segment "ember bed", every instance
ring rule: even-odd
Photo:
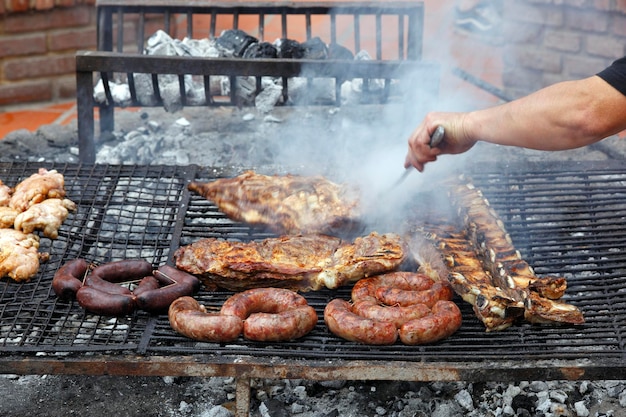
[[[626,244],[626,177],[621,163],[597,162],[484,166],[470,171],[475,184],[482,190],[505,223],[518,249],[539,275],[564,275],[569,280],[565,300],[581,308],[587,323],[577,326],[519,324],[503,331],[487,333],[466,303],[455,298],[463,313],[463,327],[451,337],[436,344],[413,347],[397,344],[377,348],[348,342],[331,335],[321,319],[313,331],[302,339],[284,343],[256,343],[241,339],[229,344],[197,343],[173,332],[165,315],[152,315],[139,311],[124,319],[89,315],[74,302],[58,300],[49,286],[55,271],[67,260],[79,257],[101,261],[141,257],[157,265],[168,263],[177,247],[206,236],[245,240],[265,238],[266,234],[225,218],[213,204],[185,189],[191,179],[206,181],[219,177],[238,175],[238,171],[188,166],[74,165],[22,163],[0,163],[0,178],[12,184],[43,166],[56,169],[65,174],[68,197],[79,205],[62,226],[57,240],[42,239],[41,250],[50,252],[50,258],[31,281],[19,284],[6,279],[0,280],[0,345],[0,373],[53,374],[181,376],[229,376],[237,378],[237,413],[248,416],[251,378],[333,380],[481,381],[587,379],[622,379],[626,371],[626,260],[622,250]],[[349,288],[304,293],[321,318],[325,303],[335,297],[349,298]],[[209,307],[220,305],[231,293],[201,291],[196,298]],[[421,216],[417,211],[406,216]]]

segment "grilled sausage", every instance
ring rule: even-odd
[[[76,298],[80,306],[92,313],[109,316],[123,316],[131,313],[135,308],[134,296],[129,294],[111,294],[90,286],[82,286],[76,293]]]
[[[261,312],[252,314],[244,321],[243,334],[246,339],[265,342],[277,342],[297,339],[307,334],[312,331],[318,321],[318,317],[314,308],[308,305],[288,309],[279,313],[265,313]]]
[[[254,288],[235,294],[225,301],[221,309],[221,314],[237,316],[243,320],[247,319],[251,314],[260,312],[269,313],[279,313],[291,308],[308,305],[306,299],[302,296],[291,290],[279,288]]]
[[[195,340],[207,342],[228,342],[237,339],[243,330],[243,321],[238,317],[233,315],[229,316],[206,312],[205,306],[200,305],[193,297],[185,296],[174,300],[169,307],[168,316],[171,327],[177,332],[185,336]]]
[[[119,284],[114,283],[106,281],[99,277],[99,276],[92,273],[86,276],[84,280],[84,286],[88,286],[99,290],[109,294],[116,294],[131,295],[132,293],[130,289]]]
[[[97,266],[90,275],[98,277],[105,281],[112,283],[118,283],[138,280],[148,275],[151,275],[153,270],[152,264],[142,259],[129,259],[127,260],[123,260],[110,262]]]
[[[434,282],[431,278],[421,273],[417,273],[400,271],[401,272],[394,272],[371,277],[364,278],[356,282],[352,290],[351,297],[353,302],[369,300],[370,301],[376,301],[376,291],[382,287],[391,287],[409,291],[421,291],[426,290],[432,287]]]
[[[451,300],[454,294],[450,284],[443,282],[435,282],[429,289],[421,291],[412,291],[398,288],[386,287],[379,287],[376,291],[376,298],[381,302],[387,305],[394,306],[409,306],[415,304],[424,304],[431,308],[440,300]]]
[[[347,340],[366,344],[377,345],[389,345],[394,343],[397,339],[398,333],[396,327],[393,323],[374,320],[362,317],[354,313],[349,302],[339,299],[333,299],[327,305],[324,311],[324,320],[330,331],[334,334]]]
[[[84,285],[89,286],[110,294],[132,295],[131,290],[126,287],[119,285],[119,283],[126,282],[135,281],[152,273],[152,265],[147,261],[140,259],[135,259],[131,260],[125,260],[115,261],[99,265],[85,278]]]
[[[136,296],[137,296],[150,290],[154,290],[160,288],[161,284],[153,275],[148,275],[141,279],[137,285],[131,292]]]
[[[462,321],[461,311],[453,301],[441,300],[436,303],[432,309],[432,314],[419,319],[409,321],[400,327],[398,332],[401,340],[404,344],[413,345],[432,343],[450,336],[460,328]]]
[[[193,295],[200,287],[200,282],[195,276],[167,265],[162,265],[157,270],[153,271],[155,279],[159,281],[164,286],[137,294],[136,302],[138,307],[149,312],[157,312],[167,310],[171,303],[175,300],[180,297]]]
[[[381,305],[376,302],[366,301],[357,301],[352,306],[352,312],[362,317],[378,321],[391,322],[398,328],[409,320],[417,319],[432,313],[429,307],[423,304],[416,304],[404,307],[388,306]]]
[[[89,264],[85,259],[77,258],[66,263],[58,269],[53,278],[52,283],[52,288],[56,295],[62,299],[71,299],[75,297],[76,293],[83,283],[82,282],[83,277],[89,268]]]
[[[316,325],[318,318],[314,309],[310,307],[304,297],[291,290],[279,288],[254,288],[234,295],[224,302],[221,309],[221,314],[235,316],[244,321],[244,337],[257,341],[286,341],[301,337],[310,332]]]

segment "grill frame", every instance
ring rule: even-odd
[[[614,220],[626,218],[626,174],[621,174],[619,164],[580,163],[567,169],[539,164],[534,172],[530,166],[493,166],[488,173],[473,173],[473,178],[503,219],[518,249],[539,274],[565,274],[570,285],[564,299],[580,306],[589,322],[582,326],[532,326],[524,323],[505,331],[486,334],[467,304],[458,299],[465,322],[453,339],[429,346],[369,347],[343,341],[330,334],[322,322],[324,304],[334,297],[349,299],[349,287],[304,294],[321,316],[314,332],[301,341],[273,345],[239,341],[231,345],[197,344],[173,333],[165,315],[153,316],[140,312],[127,319],[98,318],[94,325],[76,304],[57,300],[49,286],[55,270],[65,261],[80,256],[99,263],[138,255],[158,265],[170,261],[175,248],[201,237],[219,237],[241,240],[261,239],[272,235],[226,219],[212,203],[188,192],[184,184],[193,179],[201,181],[238,174],[238,169],[159,166],[102,166],[48,165],[65,173],[69,197],[78,203],[79,211],[68,218],[55,242],[42,237],[42,249],[51,252],[51,258],[30,283],[16,284],[3,279],[0,291],[3,308],[0,314],[2,352],[0,372],[16,372],[28,363],[33,374],[48,368],[50,358],[63,351],[70,363],[101,362],[108,364],[138,361],[130,374],[158,374],[150,363],[155,360],[170,372],[186,375],[191,363],[213,363],[232,377],[249,368],[274,375],[277,364],[285,364],[280,372],[310,378],[310,368],[320,368],[318,377],[331,378],[328,368],[350,373],[362,363],[363,378],[371,377],[396,379],[396,373],[409,367],[408,379],[482,380],[497,376],[485,374],[485,369],[498,369],[497,378],[572,378],[567,374],[576,370],[587,378],[617,379],[626,369],[626,299],[624,275],[626,260],[613,248],[625,240]],[[35,171],[41,164],[0,164],[0,178],[11,184]],[[196,297],[208,307],[218,308],[231,292],[202,292]],[[555,195],[561,195],[571,214],[557,216],[543,212],[542,204],[555,204]],[[589,242],[597,242],[596,262],[586,260]],[[83,334],[82,343],[65,344],[67,333]],[[594,230],[586,225],[591,216],[602,222]],[[11,342],[16,327],[25,334],[20,341]],[[559,221],[575,226],[561,231],[563,237],[558,237]],[[101,325],[110,327],[100,336],[90,330]],[[383,372],[368,372],[373,364],[387,369]],[[577,194],[568,194],[566,184],[579,190]],[[523,196],[512,211],[511,200]],[[555,246],[564,253],[550,257]],[[117,371],[104,368],[96,367],[105,373]],[[80,373],[101,372],[84,368]],[[72,320],[81,323],[74,329]],[[142,226],[148,218],[150,227]],[[559,239],[567,243],[564,250]]]
[[[97,5],[98,51],[78,51],[76,55],[77,101],[79,146],[79,158],[82,163],[95,163],[95,126],[94,109],[99,109],[100,132],[111,132],[114,128],[114,110],[117,105],[112,97],[110,82],[119,77],[128,79],[132,106],[163,106],[158,79],[159,75],[170,74],[178,76],[181,101],[182,106],[205,106],[209,107],[243,105],[234,93],[238,77],[256,77],[257,92],[261,90],[261,77],[282,77],[284,102],[293,105],[293,101],[288,101],[287,79],[291,77],[305,77],[309,82],[318,79],[335,79],[335,103],[317,103],[341,105],[341,82],[348,78],[362,78],[364,82],[363,101],[384,103],[392,96],[412,94],[408,101],[425,101],[437,95],[440,69],[438,64],[422,61],[422,51],[424,24],[424,2],[407,1],[381,2],[265,2],[244,1],[219,3],[201,1],[187,2],[183,5],[169,1],[121,0],[98,0]],[[259,39],[263,40],[266,16],[280,16],[280,30],[283,35],[288,34],[288,19],[298,15],[305,18],[306,32],[304,41],[316,36],[328,37],[312,26],[312,18],[330,18],[330,39],[322,39],[329,43],[337,41],[338,18],[347,16],[352,18],[353,41],[357,50],[364,41],[360,21],[364,18],[374,18],[375,31],[373,60],[369,61],[330,59],[320,61],[285,59],[205,58],[191,57],[163,57],[143,55],[146,32],[161,29],[175,37],[177,18],[182,17],[188,38],[193,36],[193,18],[200,15],[212,18],[208,37],[215,37],[217,19],[224,16],[232,18],[232,29],[238,29],[240,16],[258,16]],[[151,74],[156,103],[140,103],[133,83],[137,74]],[[188,103],[185,91],[185,77],[191,75],[203,79],[206,97],[204,103]],[[383,30],[385,19],[397,19],[397,31],[394,48],[396,56],[391,59],[385,58],[386,50],[383,44]],[[210,93],[211,77],[226,76],[230,78],[231,96],[218,99]],[[103,81],[107,103],[97,103],[94,99],[94,82],[97,78]],[[371,80],[385,80],[382,91],[375,93],[367,88]],[[137,46],[132,51],[124,50],[124,43],[130,37],[134,37]],[[391,92],[391,80],[402,80],[404,88],[397,88],[397,92]],[[316,104],[304,99],[304,104]]]

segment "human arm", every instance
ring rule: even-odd
[[[477,141],[549,151],[571,149],[588,145],[626,129],[626,96],[598,76],[593,76],[585,79],[558,83],[516,100],[491,108],[465,113],[429,113],[424,120],[413,132],[409,138],[409,149],[404,166],[413,166],[422,172],[425,163],[433,161],[441,154],[457,154],[469,150]],[[444,126],[446,132],[444,140],[436,149],[428,146],[429,137],[438,125]]]

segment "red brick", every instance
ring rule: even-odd
[[[609,16],[607,13],[595,12],[588,10],[581,11],[577,10],[568,10],[566,13],[566,17],[567,27],[577,31],[588,32],[606,32],[609,26]]]
[[[562,7],[557,8],[553,7],[547,7],[537,6],[518,1],[504,1],[504,16],[512,21],[516,21],[532,23],[549,26],[559,27],[563,25],[564,21],[564,12]]]
[[[573,77],[580,78],[591,76],[603,69],[607,66],[607,61],[604,59],[574,56],[566,56],[564,59],[564,64],[565,72]]]
[[[29,1],[27,0],[8,0],[7,5],[7,10],[14,13],[17,12],[21,12],[28,11],[30,7],[29,6]]]
[[[619,36],[626,36],[626,17],[618,16],[614,16],[612,24],[612,33]]]
[[[544,38],[544,44],[547,48],[556,50],[560,51],[575,52],[579,52],[581,48],[582,38],[581,34],[574,33],[570,32],[554,31],[547,31]]]
[[[38,78],[75,72],[75,58],[74,54],[69,55],[60,55],[28,58],[16,60],[8,60],[4,65],[3,71],[5,75],[5,80],[20,80]]]
[[[57,79],[56,77],[53,88],[55,99],[74,99],[76,96],[76,78],[74,74],[70,76],[59,77]]]
[[[58,28],[65,28],[75,26],[83,26],[87,25],[91,22],[90,18],[91,14],[96,12],[89,6],[78,6],[80,7],[66,9],[64,8],[59,8],[48,11],[42,12],[25,13],[11,14],[6,17],[4,24],[4,29],[6,33],[16,33],[33,32],[39,30],[44,30]]]
[[[560,54],[556,54],[552,51],[547,51],[539,50],[535,47],[516,48],[517,57],[517,61],[519,65],[525,68],[551,73],[558,73],[562,71],[561,57]]]
[[[0,105],[10,105],[33,102],[51,101],[52,97],[51,84],[49,80],[45,80],[43,81],[33,81],[21,83],[13,83],[9,85],[0,85]]]
[[[0,58],[4,57],[25,55],[38,54],[44,54],[47,50],[45,34],[38,33],[36,34],[22,35],[16,36],[0,37]]]
[[[94,49],[96,46],[96,27],[87,27],[82,29],[75,29],[51,33],[48,39],[48,44],[50,51],[72,50],[85,49]]]
[[[611,11],[612,9],[612,1],[610,0],[594,0],[593,5],[594,3],[594,8],[597,10],[607,11]]]
[[[616,11],[626,14],[626,0],[615,0],[616,5],[615,6]]]
[[[586,49],[589,54],[610,59],[616,59],[624,56],[624,41],[613,37],[603,36],[597,36],[591,35],[587,37],[586,45]]]
[[[35,6],[34,8],[39,11],[52,9],[55,5],[55,1],[53,0],[35,0]]]

